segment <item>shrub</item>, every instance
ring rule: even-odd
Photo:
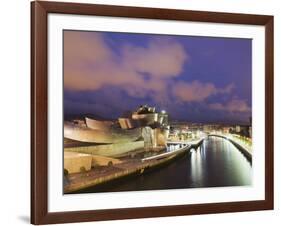
[[[113,166],[113,162],[111,161],[109,161],[108,164],[108,166]]]

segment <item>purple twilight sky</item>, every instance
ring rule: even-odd
[[[119,117],[124,111],[136,109],[139,105],[146,104],[155,106],[159,110],[166,110],[172,120],[181,120],[193,122],[218,122],[233,123],[248,122],[251,112],[252,104],[251,100],[252,96],[252,43],[250,39],[161,35],[101,32],[72,31],[66,30],[64,36],[64,116],[76,114],[91,114],[110,119]]]

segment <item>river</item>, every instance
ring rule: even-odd
[[[127,191],[153,190],[168,189],[196,188],[207,187],[238,186],[251,185],[252,175],[252,168],[251,164],[241,152],[231,143],[225,139],[217,137],[208,137],[197,150],[193,150],[168,164],[141,175],[125,178],[96,187],[88,188],[76,193],[104,192]]]

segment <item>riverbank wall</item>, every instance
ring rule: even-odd
[[[222,138],[227,140],[233,144],[247,159],[249,161],[252,163],[252,154],[247,150],[239,144],[233,140],[226,137],[222,135],[212,134],[207,136],[213,136]]]

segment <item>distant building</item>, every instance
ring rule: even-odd
[[[235,127],[235,131],[236,133],[240,133],[241,129],[240,125],[236,125]]]
[[[207,133],[211,132],[211,126],[209,125],[204,125],[203,127],[203,131]]]
[[[226,126],[225,125],[222,129],[222,132],[225,133],[229,133],[231,128],[232,127]]]
[[[252,127],[248,125],[238,125],[234,126],[234,130],[233,128],[230,129],[230,133],[237,134],[241,136],[251,138],[252,136]]]

